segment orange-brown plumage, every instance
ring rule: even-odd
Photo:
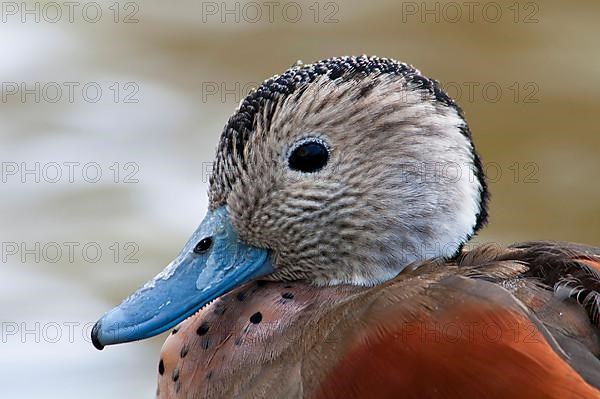
[[[583,308],[573,301],[557,302],[550,287],[538,282],[564,262],[575,261],[584,248],[555,243],[537,243],[522,249],[503,249],[486,246],[466,252],[456,262],[440,263],[427,262],[412,270],[406,270],[393,280],[372,288],[345,286],[316,288],[302,283],[265,282],[248,284],[217,300],[186,321],[167,340],[161,354],[164,371],[159,377],[159,398],[283,397],[330,398],[600,398],[600,392],[588,382],[599,384],[598,373],[599,335]],[[543,271],[535,265],[523,263],[523,259],[543,259],[549,247],[556,252]],[[600,253],[598,249],[589,249],[585,263],[597,262],[589,252]],[[586,350],[587,358],[574,349],[573,341]],[[257,311],[263,316],[258,324],[249,321]],[[586,381],[576,369],[589,368]]]
[[[367,342],[357,344],[347,352],[322,383],[318,398],[397,398],[401,392],[401,398],[561,398],[571,397],[586,398],[600,397],[598,391],[589,386],[579,375],[552,350],[534,324],[521,315],[503,308],[474,304],[465,304],[445,314],[439,319],[423,315],[420,320],[393,328]]]

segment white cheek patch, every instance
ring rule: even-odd
[[[435,138],[430,139],[427,143],[422,145],[423,160],[428,159],[435,168],[433,175],[436,184],[429,187],[415,187],[415,190],[431,191],[422,197],[437,198],[438,204],[415,204],[415,207],[432,205],[440,210],[433,213],[427,223],[432,229],[432,235],[422,234],[415,229],[415,244],[420,254],[419,258],[413,260],[421,260],[437,257],[448,257],[454,255],[458,249],[473,233],[481,207],[482,186],[478,176],[474,162],[474,150],[470,141],[461,130],[465,123],[454,109],[449,109],[444,113],[430,113],[425,124],[436,127]]]

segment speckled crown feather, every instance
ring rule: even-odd
[[[326,76],[338,84],[353,80],[361,80],[368,76],[391,75],[401,77],[410,85],[412,90],[428,91],[439,103],[454,108],[463,119],[462,109],[442,89],[437,81],[424,76],[416,68],[392,59],[364,55],[357,57],[353,56],[335,57],[304,65],[295,65],[280,75],[276,75],[266,80],[243,100],[236,111],[229,119],[223,130],[219,144],[210,182],[210,190],[211,202],[223,204],[226,199],[226,194],[235,183],[235,174],[222,173],[225,169],[246,168],[246,144],[256,128],[257,115],[265,114],[264,120],[268,120],[276,108],[270,104],[276,104],[292,94],[299,95],[314,81],[321,76]],[[474,230],[479,230],[487,221],[487,203],[489,197],[480,158],[474,149],[473,153],[476,178],[481,182],[480,210]],[[461,131],[473,145],[468,126],[466,122]]]

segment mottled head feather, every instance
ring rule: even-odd
[[[459,107],[439,86],[436,81],[425,77],[413,67],[390,59],[362,56],[333,58],[306,65],[297,65],[269,79],[244,99],[225,127],[219,145],[210,184],[210,207],[227,205],[238,234],[249,243],[271,249],[276,263],[275,278],[290,279],[305,278],[322,283],[343,282],[372,283],[391,277],[408,263],[428,257],[451,257],[486,221],[487,191],[479,158],[474,149],[469,130]],[[302,176],[286,167],[286,155],[292,145],[302,138],[317,136],[332,146],[331,165],[313,176]],[[442,169],[456,164],[461,175],[455,180],[434,175]],[[369,271],[356,262],[378,263]],[[426,181],[426,175],[432,173],[432,181]]]

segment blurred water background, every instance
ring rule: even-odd
[[[251,86],[301,60],[308,62],[336,55],[373,54],[407,61],[441,82],[464,108],[491,181],[491,223],[475,241],[495,241],[502,244],[531,239],[561,239],[600,245],[600,115],[599,1],[535,1],[463,2],[333,1],[303,2],[160,2],[74,2],[72,7],[61,2],[3,2],[0,29],[0,80],[3,86],[0,107],[0,158],[2,165],[0,204],[2,259],[0,285],[0,384],[4,398],[142,398],[154,395],[157,359],[164,336],[97,352],[87,339],[92,323],[103,313],[164,267],[177,252],[205,214],[207,175],[220,131],[227,118]]]

